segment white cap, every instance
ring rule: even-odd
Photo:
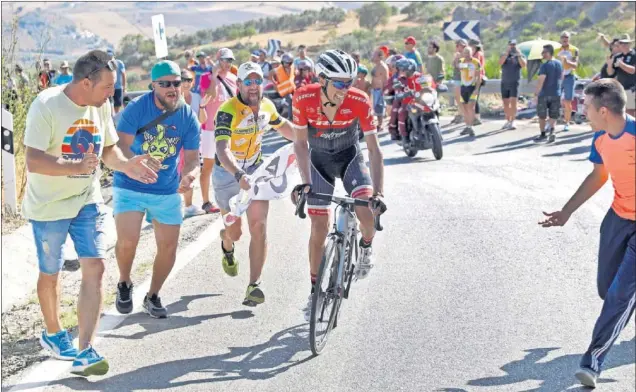
[[[222,59],[230,59],[235,60],[235,58],[231,49],[227,48],[223,48],[219,50],[219,58]]]
[[[256,63],[252,62],[246,62],[241,65],[238,70],[238,74],[237,76],[239,80],[245,80],[252,74],[256,74],[263,78],[263,73],[260,65]]]

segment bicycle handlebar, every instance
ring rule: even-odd
[[[296,214],[302,219],[306,219],[305,208],[306,201],[308,197],[324,200],[341,205],[353,204],[354,206],[369,207],[369,201],[367,200],[351,198],[311,192],[307,193],[301,191],[296,206]],[[380,221],[381,214],[374,215],[374,226],[377,231],[384,231]]]

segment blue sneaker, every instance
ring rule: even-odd
[[[62,360],[73,361],[78,354],[78,350],[73,345],[70,336],[66,330],[63,330],[52,336],[48,336],[46,330],[43,330],[40,340],[40,344],[44,349],[49,351],[53,357]]]
[[[105,375],[109,369],[109,365],[106,359],[100,355],[89,345],[86,349],[80,352],[75,359],[72,365],[71,373],[74,374],[86,377],[92,375],[98,376]]]

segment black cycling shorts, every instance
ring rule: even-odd
[[[369,171],[365,163],[363,155],[358,144],[334,154],[331,154],[314,150],[310,150],[312,192],[333,195],[336,178],[341,178],[347,194],[354,198],[360,198],[364,199],[372,196],[373,191],[372,182]],[[310,197],[307,202],[309,215],[328,215],[329,211],[330,201],[315,199]]]
[[[476,86],[461,86],[460,91],[460,93],[463,103],[467,104],[472,101],[471,100],[471,96],[472,96],[475,91]],[[472,100],[474,102],[477,100],[475,99]]]
[[[518,91],[519,83],[517,82],[515,83],[509,83],[503,84],[501,85],[501,89],[502,99],[517,98],[518,98]]]

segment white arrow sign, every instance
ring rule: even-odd
[[[456,41],[462,39],[471,40],[469,39],[479,40],[480,32],[479,20],[471,20],[469,21],[456,21],[448,22],[444,23],[443,27],[444,39]]]
[[[163,14],[162,14],[152,16],[152,22],[155,45],[156,58],[160,59],[168,56],[168,49],[165,24]]]

